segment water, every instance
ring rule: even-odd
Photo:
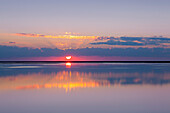
[[[93,63],[89,64],[85,63],[74,64],[68,63],[67,64],[61,63],[54,64],[0,64],[0,113],[170,113],[170,64],[135,64],[111,63],[109,64],[105,63],[101,64],[97,63]]]

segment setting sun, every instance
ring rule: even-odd
[[[70,56],[66,56],[66,59],[69,60],[73,57]]]

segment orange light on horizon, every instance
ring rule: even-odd
[[[66,56],[66,59],[69,60],[73,57],[70,56]]]

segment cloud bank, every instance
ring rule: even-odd
[[[103,57],[108,56],[112,56],[129,57],[163,57],[170,58],[170,48],[136,48],[138,49],[132,48],[114,48],[110,49],[100,48],[91,48],[73,49],[62,50],[55,48],[57,49],[45,48],[38,49],[26,48],[27,47],[22,48],[14,46],[15,47],[9,46],[0,46],[0,52],[1,50],[0,59],[8,58],[12,58],[29,57],[39,57],[62,56],[70,55],[77,56],[99,56]]]

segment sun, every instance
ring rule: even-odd
[[[68,60],[71,60],[72,57],[70,56],[66,56],[67,61]]]

